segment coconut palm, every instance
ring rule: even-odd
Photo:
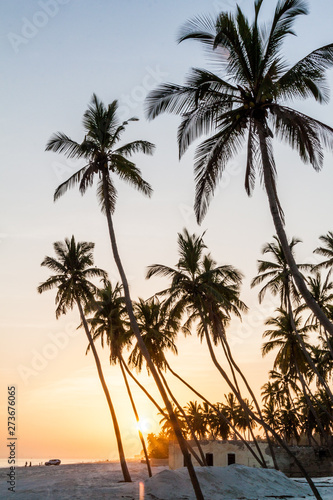
[[[289,267],[284,254],[281,244],[277,236],[273,236],[274,241],[270,243],[266,243],[262,249],[262,253],[271,255],[273,259],[270,261],[258,260],[258,275],[251,281],[251,288],[264,282],[266,282],[258,294],[260,304],[268,290],[274,295],[279,295],[280,299],[280,305],[288,311],[289,303],[289,299],[299,304],[299,295],[296,287]],[[294,246],[302,241],[293,237],[289,244],[290,252],[294,255]],[[297,264],[298,269],[308,269],[310,265],[302,264]]]
[[[185,411],[194,433],[197,435],[198,439],[204,439],[207,432],[207,428],[205,419],[202,407],[197,401],[189,401],[185,407]]]
[[[57,241],[54,245],[54,250],[57,258],[46,256],[41,265],[49,269],[54,273],[45,282],[40,284],[37,291],[41,293],[57,287],[56,304],[57,304],[56,313],[57,318],[75,306],[79,308],[80,318],[83,326],[91,349],[93,353],[100,381],[107,400],[113,423],[117,442],[119,455],[124,481],[130,482],[131,478],[127,466],[123,449],[120,430],[114,408],[104,377],[100,361],[88,325],[84,312],[84,308],[94,302],[94,296],[96,292],[96,286],[88,279],[96,277],[101,277],[106,278],[106,273],[102,270],[93,266],[93,255],[94,243],[84,242],[76,242],[73,235],[70,239],[66,238],[64,242]]]
[[[160,303],[156,296],[145,301],[141,298],[134,306],[134,310],[141,333],[142,337],[153,362],[157,369],[165,387],[168,392],[171,399],[189,430],[192,434],[201,455],[201,459],[197,456],[192,447],[188,447],[201,466],[205,464],[205,457],[190,422],[181,406],[175,397],[168,384],[162,372],[167,366],[165,355],[165,351],[168,349],[175,354],[177,354],[177,348],[175,342],[176,335],[180,325],[179,318],[175,315],[170,316],[166,307]],[[129,357],[129,365],[138,371],[142,371],[144,359],[137,343],[134,347]],[[151,372],[147,363],[147,372]],[[170,418],[166,418],[167,422],[171,422]]]
[[[259,293],[259,301],[261,302],[265,294],[268,290],[274,295],[279,294],[280,298],[280,307],[290,315],[289,321],[294,330],[295,340],[297,339],[305,357],[307,362],[322,384],[329,396],[333,401],[333,396],[325,380],[318,371],[317,367],[309,353],[303,341],[302,335],[297,331],[292,304],[293,302],[299,305],[300,299],[288,263],[282,248],[281,244],[276,236],[274,236],[275,241],[267,244],[263,247],[263,253],[273,255],[273,261],[258,261],[258,269],[259,273],[251,282],[252,287],[267,281]],[[318,289],[314,286],[314,282],[310,276],[307,281],[311,294],[314,298],[321,309],[326,315],[329,311],[322,308],[322,296],[318,293]],[[289,247],[292,254],[295,246],[300,240],[292,238]],[[296,264],[301,271],[312,268],[307,264]],[[320,325],[316,315],[312,313],[311,318],[314,323],[318,326]],[[298,307],[298,312],[308,307],[305,302]]]
[[[247,310],[246,305],[239,299],[242,274],[232,266],[228,265],[218,266],[209,254],[205,254],[206,247],[202,236],[190,235],[185,228],[182,234],[178,234],[179,259],[175,269],[158,263],[148,267],[147,278],[157,275],[170,278],[172,284],[165,290],[161,291],[158,295],[167,296],[165,303],[170,309],[172,314],[180,315],[184,313],[188,316],[183,328],[190,333],[193,322],[197,322],[197,332],[201,340],[205,339],[213,362],[234,392],[246,412],[246,404],[241,394],[236,377],[235,370],[237,370],[255,402],[255,397],[245,377],[235,362],[228,344],[225,329],[230,320],[232,312],[236,317],[241,317],[241,311]],[[217,360],[212,345],[222,345],[234,379],[233,385],[221,365]],[[266,463],[259,447],[258,451],[263,463]],[[256,403],[257,410],[260,414],[260,407]],[[254,435],[252,440],[256,443]]]
[[[91,326],[94,342],[99,336],[101,339],[102,347],[104,347],[104,337],[106,337],[106,342],[110,350],[110,360],[111,366],[119,363],[127,391],[137,423],[139,436],[142,446],[147,466],[149,478],[152,474],[146,444],[142,432],[139,426],[140,421],[139,416],[129,384],[124,366],[125,363],[122,354],[123,350],[129,347],[131,341],[132,333],[126,325],[127,319],[125,299],[122,294],[122,286],[118,283],[113,287],[109,280],[104,280],[104,287],[98,290],[96,299],[88,308],[89,312],[93,312],[93,316],[87,321]],[[89,343],[87,351],[91,348]]]
[[[216,18],[207,16],[197,17],[186,23],[179,36],[180,43],[190,39],[200,41],[214,62],[215,73],[204,69],[192,68],[184,85],[172,84],[163,84],[148,94],[147,101],[147,117],[152,119],[164,112],[179,114],[182,118],[178,131],[179,152],[180,158],[193,142],[205,133],[211,135],[196,148],[194,169],[196,186],[195,210],[198,221],[202,221],[214,191],[229,161],[239,153],[244,145],[248,149],[245,173],[245,188],[249,196],[253,191],[258,173],[267,193],[270,210],[279,240],[297,287],[307,304],[327,330],[333,335],[333,325],[318,306],[309,292],[292,255],[285,232],[283,211],[278,196],[276,181],[276,166],[273,153],[273,138],[281,139],[297,150],[302,161],[311,164],[315,170],[320,170],[323,163],[323,145],[332,151],[333,145],[333,128],[285,104],[285,100],[312,97],[320,103],[328,102],[328,91],[324,73],[333,63],[333,44],[329,44],[313,51],[289,68],[281,53],[282,45],[287,36],[294,33],[293,26],[298,17],[308,13],[305,0],[278,0],[271,22],[267,25],[260,25],[259,20],[263,0],[254,0],[254,18],[252,24],[246,17],[240,7],[236,5],[236,15],[222,11]]]
[[[273,350],[278,349],[278,352],[274,361],[274,369],[280,370],[282,374],[288,374],[288,376],[294,379],[298,378],[302,374],[305,376],[308,372],[309,367],[305,356],[297,338],[290,320],[290,314],[281,308],[277,308],[277,316],[266,319],[265,324],[272,327],[264,332],[263,336],[270,339],[262,345],[262,355],[265,356]],[[300,315],[294,314],[294,321],[298,332],[309,351],[311,350],[311,346],[307,343],[308,333],[312,328],[309,326],[301,326],[302,319]]]
[[[59,132],[51,137],[46,146],[46,150],[65,154],[69,158],[84,158],[87,163],[56,189],[54,196],[55,200],[61,196],[70,188],[78,184],[80,192],[84,194],[97,177],[97,195],[102,211],[106,215],[112,251],[123,285],[127,311],[133,332],[150,369],[166,408],[175,427],[175,433],[185,461],[197,499],[202,500],[203,496],[183,437],[176,418],[173,414],[172,407],[162,382],[155,368],[140,334],[140,331],[135,318],[127,278],[119,254],[113,222],[113,215],[115,208],[117,196],[117,192],[114,182],[114,175],[133,186],[145,195],[150,196],[152,192],[150,185],[143,179],[140,171],[129,158],[136,152],[141,152],[145,154],[152,154],[154,147],[152,143],[140,140],[135,141],[116,147],[129,121],[136,120],[132,118],[121,123],[117,116],[118,104],[116,100],[106,107],[94,93],[90,104],[83,117],[83,124],[85,131],[85,137],[81,143],[76,142],[64,134]]]
[[[333,267],[333,232],[329,231],[326,235],[323,235],[319,237],[319,238],[323,244],[323,246],[318,247],[314,250],[314,254],[315,253],[322,256],[326,258],[327,259],[320,263],[314,268],[324,268],[329,269]]]

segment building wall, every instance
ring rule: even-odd
[[[213,454],[213,466],[228,466],[228,454],[235,454],[235,464],[245,465],[251,467],[260,467],[260,465],[245,445],[240,441],[201,440],[200,443],[204,454],[209,453]],[[182,453],[176,441],[171,441],[169,445],[169,465],[170,469],[176,469],[184,466]],[[273,467],[273,462],[266,443],[258,443],[261,451],[269,467]],[[194,441],[189,442],[198,455],[200,455]],[[198,463],[192,455],[192,461],[194,465],[198,465]],[[253,442],[248,444],[256,451]]]
[[[210,453],[213,454],[213,466],[228,466],[228,454],[234,453],[235,457],[235,463],[252,467],[260,467],[260,465],[253,456],[246,446],[240,441],[230,441],[204,440],[200,442],[204,454]],[[317,449],[307,446],[291,446],[290,449],[312,477],[321,477],[333,475],[333,461],[332,456],[327,450],[319,448]],[[274,446],[275,455],[279,469],[288,476],[295,477],[303,476],[293,458],[282,448],[278,446]],[[183,456],[176,441],[169,442],[169,469],[176,469],[184,466],[183,460]],[[268,466],[273,468],[274,464],[267,443],[258,442],[258,444]],[[189,442],[198,455],[200,455],[194,441]],[[249,442],[250,447],[257,453],[254,443]],[[199,464],[192,455],[192,461],[195,466]]]

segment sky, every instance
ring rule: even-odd
[[[99,210],[94,187],[83,197],[74,189],[53,204],[54,189],[83,164],[46,151],[45,145],[52,134],[60,130],[79,142],[83,139],[82,116],[94,92],[106,103],[118,100],[120,118],[138,117],[140,121],[130,123],[123,137],[125,141],[144,139],[157,144],[153,157],[137,155],[136,163],[154,190],[153,198],[147,199],[126,185],[117,184],[119,195],[114,219],[120,253],[130,284],[133,299],[150,297],[166,284],[161,278],[145,279],[146,266],[156,263],[175,265],[177,261],[177,234],[185,228],[198,234],[205,232],[205,243],[218,264],[232,264],[245,274],[241,298],[251,309],[241,322],[233,319],[228,332],[234,354],[258,395],[272,365],[273,357],[262,359],[260,351],[265,318],[273,313],[277,303],[269,297],[259,307],[256,290],[250,290],[250,281],[255,275],[263,244],[271,240],[274,233],[266,196],[258,180],[253,196],[248,198],[244,189],[244,151],[230,163],[201,226],[196,225],[194,214],[193,146],[179,163],[176,138],[179,117],[163,115],[150,123],[144,117],[144,98],[160,82],[182,83],[189,67],[209,67],[201,47],[193,42],[176,44],[177,32],[185,21],[199,14],[215,14],[236,6],[232,0],[199,1],[125,0],[15,0],[0,3],[0,24],[2,72],[1,85],[0,249],[1,255],[0,306],[0,433],[7,433],[7,387],[15,384],[17,392],[17,431],[19,456],[31,459],[38,457],[118,458],[111,421],[91,353],[84,355],[87,345],[76,310],[56,321],[53,290],[40,296],[35,288],[48,277],[48,271],[40,266],[45,255],[53,255],[53,243],[73,234],[78,241],[94,241],[95,264],[107,271],[113,283],[119,279],[112,257],[105,219]],[[323,170],[318,174],[286,146],[276,143],[274,147],[278,172],[278,190],[285,213],[287,234],[304,240],[297,247],[298,262],[313,261],[313,250],[319,243],[318,237],[332,229],[332,154],[326,153]],[[171,366],[213,401],[222,401],[228,389],[210,362],[207,350],[194,336],[178,339],[179,357],[169,356]],[[284,48],[288,62],[293,63],[314,49],[332,42],[331,27],[333,4],[327,0],[310,0],[310,14],[299,19],[296,24],[297,37],[290,37]],[[126,454],[131,456],[141,451],[135,426],[118,367],[109,367],[108,353],[98,346],[106,378],[119,418]],[[157,432],[160,418],[145,397],[135,389],[134,394],[148,431]],[[322,106],[309,100],[293,106],[333,126],[332,103]],[[195,397],[168,377],[182,405]],[[248,16],[252,15],[252,0],[239,0],[239,4]],[[152,380],[143,372],[139,378],[158,397]],[[263,11],[264,20],[272,11],[273,2],[266,0]],[[5,458],[8,452],[1,441],[0,457]],[[332,89],[333,74],[330,70],[328,80]]]

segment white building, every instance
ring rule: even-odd
[[[251,467],[260,467],[260,465],[249,449],[243,442],[235,440],[231,441],[211,440],[201,440],[200,444],[206,457],[207,464],[213,466],[226,466],[234,463]],[[170,441],[169,446],[169,469],[176,469],[184,466],[184,461],[182,453],[177,442],[175,441]],[[262,442],[258,442],[259,447],[268,467],[274,467],[273,461],[267,443]],[[253,442],[248,442],[248,446],[258,455],[258,450]],[[190,441],[190,443],[196,453],[200,456],[198,449],[196,446],[194,441]],[[192,456],[192,461],[194,465],[198,465],[196,459]]]

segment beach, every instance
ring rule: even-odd
[[[186,469],[170,470],[165,466],[153,467],[153,477],[148,479],[146,466],[139,462],[129,462],[128,466],[132,477],[132,483],[122,483],[122,475],[119,463],[99,462],[93,463],[69,464],[57,466],[49,466],[17,467],[15,471],[15,493],[8,491],[9,468],[0,468],[0,496],[2,500],[8,499],[33,500],[67,500],[71,499],[84,500],[92,499],[127,500],[190,500],[195,499]],[[211,467],[197,468],[198,477],[206,500],[238,499],[257,500],[266,498],[275,499],[286,497],[299,500],[303,498],[312,499],[311,491],[303,479],[291,480],[278,471],[252,468],[236,465],[226,467]],[[316,482],[323,500],[331,500],[333,496],[333,478],[317,478]]]

